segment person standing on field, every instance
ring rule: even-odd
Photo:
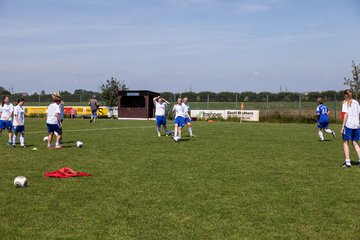
[[[349,146],[349,142],[351,141],[358,156],[358,166],[360,166],[360,148],[357,142],[359,141],[360,137],[359,121],[360,119],[360,107],[359,102],[352,98],[352,90],[344,90],[344,101],[342,107],[342,112],[344,112],[344,117],[341,130],[343,141],[343,148],[345,159],[345,161],[342,167],[347,168],[351,167],[350,153]]]
[[[182,133],[182,129],[185,124],[185,117],[190,117],[187,112],[186,112],[182,103],[182,99],[180,98],[178,98],[176,103],[173,108],[173,113],[175,114],[174,127],[174,140],[177,136],[180,140],[181,139]]]
[[[318,127],[318,134],[320,138],[320,141],[325,141],[323,133],[325,132],[326,133],[331,134],[335,139],[336,135],[335,132],[331,130],[328,128],[329,124],[329,118],[328,116],[330,112],[327,106],[323,104],[325,103],[324,102],[323,98],[319,97],[317,100],[318,106],[316,110],[316,114],[318,118],[317,129]]]
[[[183,98],[182,102],[182,106],[183,106],[185,111],[187,114],[187,115],[184,120],[185,120],[185,123],[188,128],[188,129],[190,136],[191,137],[195,137],[195,135],[193,135],[192,130],[191,120],[190,115],[190,107],[188,103],[188,98],[184,97],[186,98]]]
[[[157,130],[158,137],[161,137],[160,130],[161,126],[163,126],[166,136],[168,133],[166,123],[166,118],[165,114],[167,105],[171,104],[170,103],[160,96],[153,98],[153,102],[155,107],[156,127],[156,132]]]
[[[55,147],[56,149],[60,149],[63,148],[60,143],[62,132],[61,127],[62,129],[62,124],[60,120],[60,109],[59,105],[61,101],[61,100],[56,94],[52,94],[52,99],[53,103],[50,104],[46,112],[46,120],[47,128],[49,133],[47,146],[48,148],[52,148],[51,144],[53,136],[54,136],[54,132],[57,132]]]
[[[0,133],[6,128],[8,131],[8,140],[7,145],[12,145],[12,122],[13,112],[14,108],[12,103],[11,103],[9,98],[8,96],[4,96],[2,99],[2,103],[0,109]]]
[[[23,104],[24,106],[24,100],[23,98],[19,98],[17,101],[17,104],[14,109],[13,130],[14,128],[13,141],[13,147],[16,147],[17,137],[20,133],[20,145],[23,149],[24,148],[26,147],[25,143],[25,139],[24,137],[25,133],[24,120],[25,116],[24,109]]]
[[[91,116],[90,123],[95,122],[95,121],[97,117],[97,112],[99,108],[99,104],[97,100],[95,95],[93,95],[88,105],[90,106],[91,110]]]

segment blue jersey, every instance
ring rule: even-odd
[[[316,113],[317,113],[319,117],[318,118],[318,122],[327,122],[329,121],[328,114],[329,110],[326,105],[320,104],[317,108]]]

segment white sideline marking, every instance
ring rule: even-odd
[[[65,134],[67,132],[74,132],[91,131],[109,130],[130,129],[133,128],[141,129],[144,128],[153,128],[153,126],[144,126],[140,127],[123,127],[105,128],[99,128],[93,129],[95,128],[83,129],[79,129],[65,130]],[[46,131],[29,132],[25,132],[25,134],[43,134],[48,132],[45,130]]]

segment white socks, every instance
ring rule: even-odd
[[[333,131],[329,129],[325,129],[325,132],[331,134]]]
[[[189,127],[188,129],[190,136],[194,135],[192,133],[192,127]]]
[[[321,141],[325,140],[324,139],[323,133],[320,129],[318,132],[318,136],[319,135]]]

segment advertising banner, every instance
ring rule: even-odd
[[[88,106],[65,106],[64,109],[64,114],[68,116],[72,115],[77,116],[90,116],[91,114],[91,108]],[[46,114],[47,107],[41,106],[25,106],[25,114],[26,116],[33,115],[42,114]],[[99,117],[108,117],[108,107],[100,106],[97,112],[97,113]]]
[[[233,118],[239,118],[239,120],[246,121],[259,121],[259,110],[191,110],[191,117],[193,118],[202,119],[204,120],[217,118],[220,119],[225,119],[225,120],[230,117]]]

